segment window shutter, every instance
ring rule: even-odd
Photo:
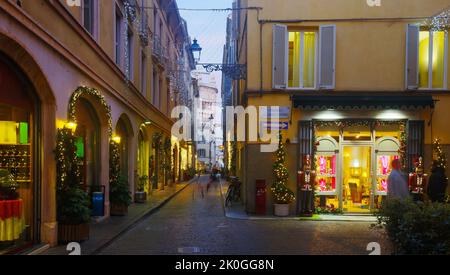
[[[273,84],[273,88],[278,89],[283,89],[287,87],[287,75],[288,53],[288,37],[287,26],[283,25],[273,25],[273,70],[272,74]]]
[[[418,89],[419,83],[419,69],[418,71],[419,63],[419,33],[420,29],[418,25],[408,25],[407,29],[406,54],[407,52],[406,61],[406,86],[408,90]]]
[[[314,153],[313,150],[314,131],[313,122],[311,121],[300,121],[299,124],[299,150],[300,148],[299,157],[299,169],[302,169],[304,162],[303,164],[304,158],[308,155],[310,155],[312,159],[313,158],[312,154]]]
[[[304,160],[307,155],[310,155],[312,164],[314,165],[314,155],[313,157],[314,152],[313,148],[314,136],[314,128],[313,121],[299,121],[299,132],[298,136],[299,140],[299,161],[298,163],[299,171],[303,169]],[[299,187],[297,190],[297,209],[298,213],[302,213],[307,202],[302,202],[303,198],[301,195],[301,191]],[[314,204],[312,200],[309,206],[310,210],[314,208]]]
[[[320,27],[320,36],[319,59],[319,85],[320,89],[335,89],[335,75],[336,53],[336,25],[325,25]]]
[[[414,160],[420,157],[424,157],[424,149],[425,143],[424,145],[425,133],[425,125],[424,121],[409,121],[407,129],[408,135],[407,153],[407,157],[406,164],[410,172],[414,169]]]

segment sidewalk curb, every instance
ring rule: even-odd
[[[144,219],[150,216],[161,209],[164,206],[174,198],[181,192],[191,185],[194,180],[194,178],[186,183],[186,185],[162,201],[161,203],[154,207],[146,211],[142,214],[138,216],[123,229],[119,232],[113,237],[108,240],[93,251],[90,255],[96,255],[109,246],[115,241],[130,230],[136,226]]]

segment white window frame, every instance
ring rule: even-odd
[[[448,32],[444,32],[445,38],[444,45],[444,68],[443,87],[441,88],[433,88],[433,61],[434,39],[434,32],[430,30],[428,30],[429,34],[430,34],[429,39],[429,53],[428,76],[428,87],[420,87],[420,82],[418,90],[437,90],[435,91],[443,90],[447,90],[448,84],[447,86],[448,76],[447,78],[448,70]],[[420,47],[419,50],[419,54],[418,59],[420,65]],[[425,31],[419,29],[419,36],[420,38],[420,32],[424,32]],[[420,43],[420,39],[419,38],[419,43]],[[419,65],[418,68],[419,70]],[[420,72],[419,75],[420,77]]]
[[[315,30],[313,31],[291,31],[287,30],[287,39],[288,39],[286,55],[287,55],[286,60],[286,65],[287,67],[286,72],[287,86],[286,90],[296,90],[300,89],[305,90],[318,90],[318,69],[319,61],[318,63],[319,55],[319,32]],[[303,65],[304,57],[304,32],[311,32],[315,33],[315,54],[314,59],[315,57],[314,64],[315,62],[314,69],[314,87],[303,87],[303,75],[304,69]],[[300,58],[299,62],[300,66],[299,73],[299,87],[290,87],[289,84],[289,33],[300,33],[300,54],[299,58]]]

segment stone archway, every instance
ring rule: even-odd
[[[134,174],[131,170],[133,166],[132,161],[133,158],[132,153],[134,153],[134,144],[133,140],[134,134],[133,128],[130,120],[128,116],[124,112],[119,118],[116,125],[114,133],[121,139],[119,146],[121,173],[128,178],[130,186],[133,185],[133,180]]]
[[[37,193],[35,205],[39,205],[34,218],[40,220],[33,232],[35,242],[47,243],[51,245],[55,245],[57,241],[56,200],[55,192],[56,188],[56,164],[53,152],[56,142],[56,99],[47,77],[36,60],[37,60],[28,46],[8,36],[8,35],[0,31],[0,54],[7,62],[11,63],[16,71],[20,73],[29,88],[33,90],[38,99],[39,108],[38,108],[35,119],[41,130],[35,138],[35,144],[39,144],[39,149],[36,155],[40,160],[36,164],[36,182],[37,188],[41,191]]]
[[[95,162],[95,166],[88,163],[84,165],[91,165],[85,169],[85,173],[92,172],[91,178],[95,178],[95,185],[88,189],[93,192],[103,191],[105,196],[104,209],[104,215],[109,216],[110,207],[109,194],[111,179],[116,178],[110,171],[110,166],[114,166],[117,161],[111,153],[117,145],[112,141],[112,122],[111,109],[104,97],[97,89],[81,86],[76,89],[70,98],[68,108],[68,121],[75,123],[80,123],[80,127],[85,127],[85,133],[77,132],[83,138],[89,137],[92,141],[88,143],[85,138],[85,145],[93,146],[85,152],[90,154],[89,159]],[[85,178],[88,179],[87,175]]]
[[[75,107],[77,103],[78,99],[83,98],[91,99],[91,103],[96,107],[100,107],[105,111],[106,121],[108,129],[108,134],[109,138],[112,138],[112,124],[111,107],[107,103],[104,97],[97,89],[82,86],[77,88],[70,98],[68,109],[68,120],[73,122],[77,122],[76,115],[76,109]]]

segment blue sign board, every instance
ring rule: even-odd
[[[288,130],[289,128],[289,122],[273,122],[267,121],[265,122],[261,122],[261,127],[266,129],[275,130]]]

